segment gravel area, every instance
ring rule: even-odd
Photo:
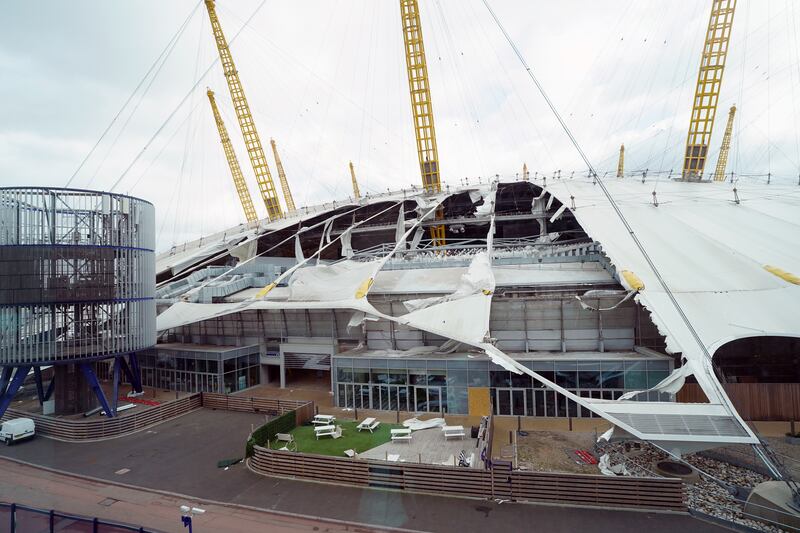
[[[784,530],[769,524],[744,516],[744,502],[735,498],[719,481],[732,487],[742,487],[744,494],[738,497],[746,499],[747,490],[771,478],[746,467],[758,463],[750,446],[730,446],[713,450],[714,459],[698,454],[689,455],[684,459],[697,470],[714,477],[718,482],[703,476],[698,480],[687,480],[687,493],[688,505],[691,509],[761,531],[779,532]],[[654,464],[670,458],[667,454],[649,444],[643,444],[640,450],[625,452],[622,443],[607,444],[596,450],[594,446],[595,434],[586,432],[532,431],[526,436],[517,436],[517,461],[520,468],[539,472],[564,472],[590,474],[599,474],[597,465],[577,464],[569,454],[573,449],[592,451],[598,458],[604,453],[610,453],[612,466],[624,462],[630,475],[644,477],[662,477],[655,471]],[[782,438],[767,438],[774,452],[779,455],[796,479],[800,479],[800,446],[787,444]]]
[[[719,518],[740,524],[760,531],[779,532],[784,530],[769,524],[748,517],[743,514],[744,502],[737,500],[724,486],[702,475],[701,480],[687,483],[688,508]],[[730,486],[750,489],[770,478],[752,470],[695,454],[684,457],[687,462],[698,470],[707,474]],[[658,476],[653,467],[655,463],[669,458],[667,454],[654,447],[644,444],[641,452],[624,456],[622,444],[614,444],[603,447],[611,456],[613,465],[624,461],[630,474],[636,476]]]

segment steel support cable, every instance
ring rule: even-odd
[[[686,315],[658,269],[602,180],[597,174],[588,158],[548,96],[543,87],[528,65],[520,51],[492,9],[487,0],[482,0],[493,19],[515,53],[564,131],[606,197],[615,213],[620,220],[636,246],[642,255],[694,340],[708,361],[709,365],[713,365],[712,357],[693,325]],[[716,379],[710,379],[710,383],[717,391],[727,410],[743,427],[748,428],[731,404],[720,384]],[[709,367],[705,367],[706,372],[709,373]]]
[[[126,176],[133,167],[147,150],[152,143],[159,135],[193,93],[200,83],[211,71],[219,61],[219,57],[217,55],[215,58],[166,118],[147,142],[109,189],[109,191],[113,191]],[[245,22],[228,42],[229,47],[233,44],[241,33],[247,26],[266,3],[266,0],[262,0]]]
[[[195,6],[176,32],[172,37],[134,89],[125,102],[102,133],[100,137],[81,162],[67,182],[65,187],[69,187],[72,182],[88,160],[93,154],[125,109],[159,63],[162,57],[165,53],[169,55],[198,8],[202,4],[202,0],[199,0]],[[127,121],[123,128],[127,125]]]
[[[136,103],[117,133],[107,150],[105,155],[100,163],[97,167],[87,183],[86,187],[90,187],[94,181],[103,166],[110,156],[122,135],[132,120],[161,71],[174,50],[183,31],[181,29],[181,34],[174,40],[159,64],[146,86],[140,95]],[[185,31],[186,22],[183,28]]]
[[[295,238],[299,230],[283,240],[251,258],[239,263],[224,273],[213,279],[216,279],[229,273],[235,268],[243,265],[273,250],[279,246]],[[362,221],[354,223],[352,227],[356,227],[374,218],[387,212],[403,202],[395,202],[385,209],[374,214]],[[226,250],[190,267],[195,269],[199,267],[214,261],[230,253],[230,250]],[[158,289],[173,281],[179,277],[185,274],[185,271],[159,283],[155,286]],[[337,218],[357,211],[368,206],[359,206],[334,216],[333,218]],[[256,238],[262,238],[287,228],[279,228],[267,232],[256,237]],[[309,230],[324,224],[330,217],[325,219],[304,229]],[[238,244],[244,244],[244,241]],[[336,241],[332,241],[330,244]]]

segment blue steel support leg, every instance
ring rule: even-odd
[[[128,383],[133,384],[134,380],[133,374],[129,365],[125,360],[124,356],[122,356],[117,358],[117,360],[123,373],[124,373],[128,381]]]
[[[54,375],[51,380],[48,387],[46,393],[45,391],[44,399],[45,401],[49,401],[54,391],[55,383],[55,375]]]
[[[43,405],[44,401],[44,392],[42,380],[41,368],[38,365],[33,367],[36,387],[37,389],[37,395],[40,405]]]
[[[5,366],[2,368],[2,372],[0,372],[0,396],[2,396],[5,392],[12,375],[13,367],[9,366]]]
[[[120,361],[123,357],[115,357],[113,367],[113,396],[112,400],[114,411],[115,412],[117,411],[119,395],[120,369]]]
[[[132,373],[132,379],[131,383],[135,392],[140,393],[143,391],[141,380],[141,373],[137,354],[132,352],[129,356],[129,360]]]
[[[90,363],[81,363],[78,365],[92,388],[102,407],[105,412],[107,417],[112,418],[116,415],[116,412],[112,410],[108,402]]]
[[[6,390],[0,392],[0,417],[2,417],[8,407],[19,389],[31,368],[31,366],[18,366],[16,372],[8,385]]]

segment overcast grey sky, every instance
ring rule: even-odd
[[[196,1],[4,0],[4,31],[0,36],[0,185],[64,186],[184,20],[195,11],[157,76],[140,90],[73,181],[72,187],[109,188],[147,198],[156,204],[159,249],[236,224],[243,219],[205,95],[207,85],[215,91],[260,216],[264,214],[219,65],[199,79],[217,55],[204,6]],[[217,10],[229,41],[242,28],[232,50],[264,144],[275,137],[298,206],[350,196],[348,160],[355,163],[362,191],[378,191],[419,183],[397,0],[220,0]],[[615,171],[619,144],[626,143],[626,168],[666,172],[680,169],[697,69],[711,2],[695,0],[629,0],[544,2],[489,0],[598,170]],[[524,161],[532,172],[586,173],[584,167],[480,0],[420,0],[442,168],[445,182],[519,173]],[[707,170],[713,170],[730,105],[739,107],[728,169],[743,175],[770,173],[796,181],[800,168],[798,121],[800,117],[800,6],[791,0],[739,0]],[[127,172],[137,155],[161,126],[162,132]],[[248,26],[241,25],[261,6]],[[187,94],[170,121],[164,122]]]

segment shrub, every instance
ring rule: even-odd
[[[250,436],[247,441],[246,448],[246,457],[251,457],[254,452],[254,446],[256,445],[268,448],[271,440],[273,440],[278,433],[287,433],[296,427],[296,415],[295,411],[291,411],[268,422],[255,430]]]

